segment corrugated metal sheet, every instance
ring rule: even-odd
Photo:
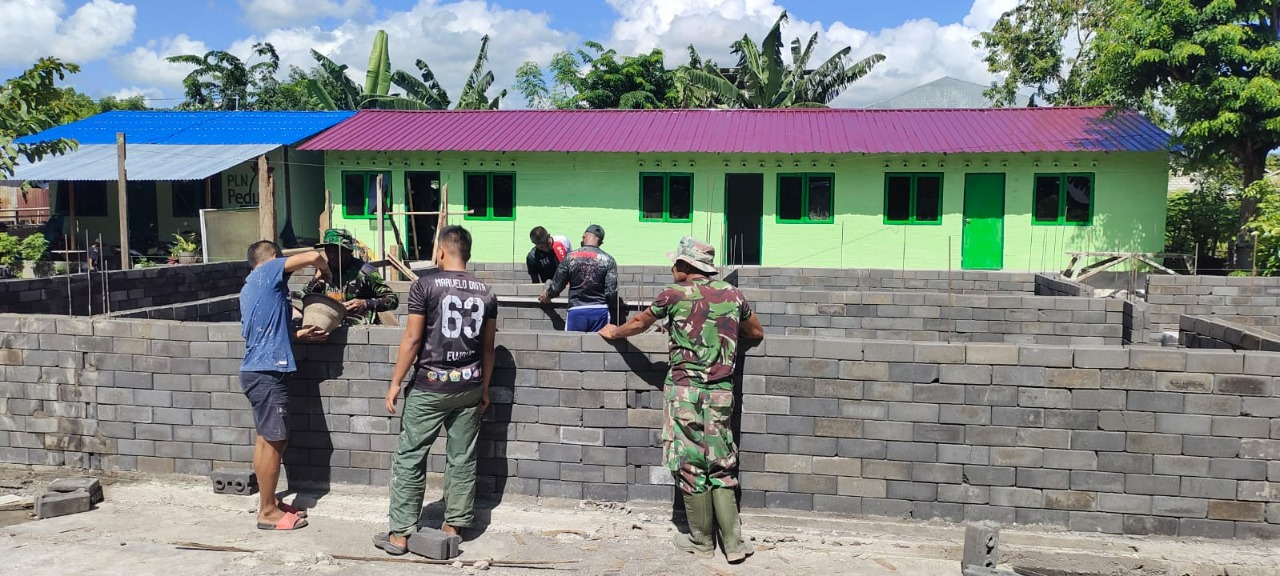
[[[61,138],[74,139],[82,145],[115,144],[117,132],[126,132],[127,144],[206,145],[233,145],[256,144],[292,145],[335,125],[353,115],[350,111],[326,112],[187,112],[162,111],[111,111],[18,139],[21,144]]]
[[[362,111],[299,146],[302,150],[372,151],[454,151],[786,153],[954,153],[1071,151],[1167,151],[1170,136],[1139,114],[1127,111],[1107,116],[1107,108],[1010,108],[1006,109],[899,110],[811,109],[767,110],[536,110],[488,111]]]
[[[278,148],[278,144],[224,145],[156,145],[141,144],[126,146],[126,168],[128,180],[136,181],[200,180]],[[113,181],[117,179],[117,153],[115,145],[81,145],[77,150],[58,156],[47,157],[38,163],[17,165],[13,178],[17,180],[36,181]]]

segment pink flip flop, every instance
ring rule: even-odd
[[[308,516],[307,511],[281,501],[278,504],[278,508],[285,513],[291,513],[296,515],[300,518],[307,518]]]
[[[289,531],[296,530],[307,526],[307,521],[292,513],[286,513],[280,520],[273,524],[268,522],[267,523],[259,522],[256,527],[261,530],[266,530]]]

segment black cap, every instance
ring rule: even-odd
[[[591,224],[593,225],[588,226],[584,233],[594,234],[602,243],[605,237],[605,233],[604,229],[600,226],[596,224]]]

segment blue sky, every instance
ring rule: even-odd
[[[728,61],[729,42],[745,33],[759,39],[783,8],[792,18],[783,35],[788,39],[820,32],[822,56],[848,45],[858,57],[881,51],[889,58],[835,104],[849,106],[867,104],[945,75],[982,83],[991,79],[971,41],[1017,0],[843,0],[434,0],[0,0],[0,77],[11,78],[41,55],[55,54],[83,66],[70,83],[92,96],[143,94],[160,107],[181,101],[181,79],[187,68],[163,62],[165,56],[224,48],[245,56],[255,41],[272,41],[286,65],[311,66],[308,49],[315,48],[361,75],[374,31],[388,30],[393,66],[412,71],[415,58],[428,60],[448,91],[457,92],[484,33],[493,36],[489,54],[499,89],[510,85],[516,67],[525,59],[545,64],[554,53],[593,39],[627,54],[662,47],[673,67],[681,61],[690,42],[704,55]],[[509,108],[521,105],[512,95]]]

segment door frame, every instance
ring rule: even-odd
[[[1008,191],[1008,174],[1004,172],[965,172],[964,177],[961,212],[962,224],[961,253],[961,270],[1002,270],[1004,261],[1005,237],[1005,220],[1007,215],[1006,211],[1008,203],[1007,195]],[[969,225],[969,218],[967,210],[969,195],[969,176],[999,176],[1001,181],[1001,188],[999,196],[1000,210],[999,261],[996,267],[973,268],[965,266],[965,240]]]
[[[725,172],[724,179],[723,204],[722,203],[724,249],[721,264],[725,266],[762,266],[764,258],[764,211],[765,205],[764,172]],[[730,192],[729,183],[729,178],[736,175],[758,176],[760,180],[760,220],[758,250],[760,264],[730,264],[731,252],[729,248],[729,196]]]

